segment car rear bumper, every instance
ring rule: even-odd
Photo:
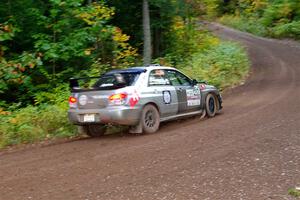
[[[141,109],[139,108],[132,108],[125,106],[113,106],[111,107],[107,107],[104,109],[69,109],[68,114],[69,119],[71,123],[78,125],[97,124],[110,124],[129,125],[137,125],[141,114]],[[84,121],[84,116],[87,114],[94,114],[95,118],[96,119],[92,122],[88,122]]]

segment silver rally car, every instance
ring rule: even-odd
[[[99,77],[80,78],[76,79],[70,79],[70,83],[72,95],[69,99],[69,103],[70,107],[68,113],[69,120],[74,124],[78,125],[81,131],[93,137],[100,136],[104,134],[108,124],[126,125],[131,127],[130,132],[135,133],[155,133],[159,128],[160,122],[196,115],[206,115],[209,117],[214,117],[216,113],[222,109],[222,99],[220,93],[214,86],[208,85],[204,82],[199,82],[191,79],[175,68],[154,65],[146,67],[136,67],[125,69],[111,71],[106,73]],[[91,86],[80,87],[78,81],[95,79]]]

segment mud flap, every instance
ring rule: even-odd
[[[133,126],[130,127],[129,132],[129,133],[136,134],[140,134],[144,131],[142,129],[142,125],[141,120],[137,125]]]
[[[219,109],[217,110],[221,110],[223,108],[222,103],[223,103],[222,100],[221,96],[219,93],[217,96],[219,104]]]
[[[201,114],[200,119],[203,119],[206,115],[206,109],[203,109],[202,116]]]
[[[87,135],[87,127],[85,126],[81,126],[77,125],[77,133],[82,134],[83,134]]]

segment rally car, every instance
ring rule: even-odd
[[[203,82],[199,82],[190,78],[175,68],[154,65],[146,67],[134,67],[125,69],[115,70],[108,72],[99,77],[79,78],[74,78],[70,79],[70,83],[72,95],[69,99],[69,107],[68,116],[70,121],[74,124],[79,126],[80,130],[93,137],[100,136],[104,134],[108,124],[126,125],[131,127],[129,132],[136,133],[153,133],[158,130],[161,122],[195,115],[206,115],[213,118],[222,108],[222,98],[217,88]],[[91,84],[86,86],[86,80],[91,80],[95,81]],[[84,84],[78,84],[82,80]]]

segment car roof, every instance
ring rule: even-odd
[[[175,69],[175,68],[163,66],[155,65],[149,65],[151,66],[132,67],[124,69],[119,69],[110,71],[104,74],[106,75],[110,75],[118,73],[140,73],[148,71],[146,70],[161,69]]]
[[[121,69],[109,71],[110,72],[105,73],[105,75],[108,75],[120,73],[141,73],[146,71],[146,69],[139,67],[135,67],[133,68]]]

